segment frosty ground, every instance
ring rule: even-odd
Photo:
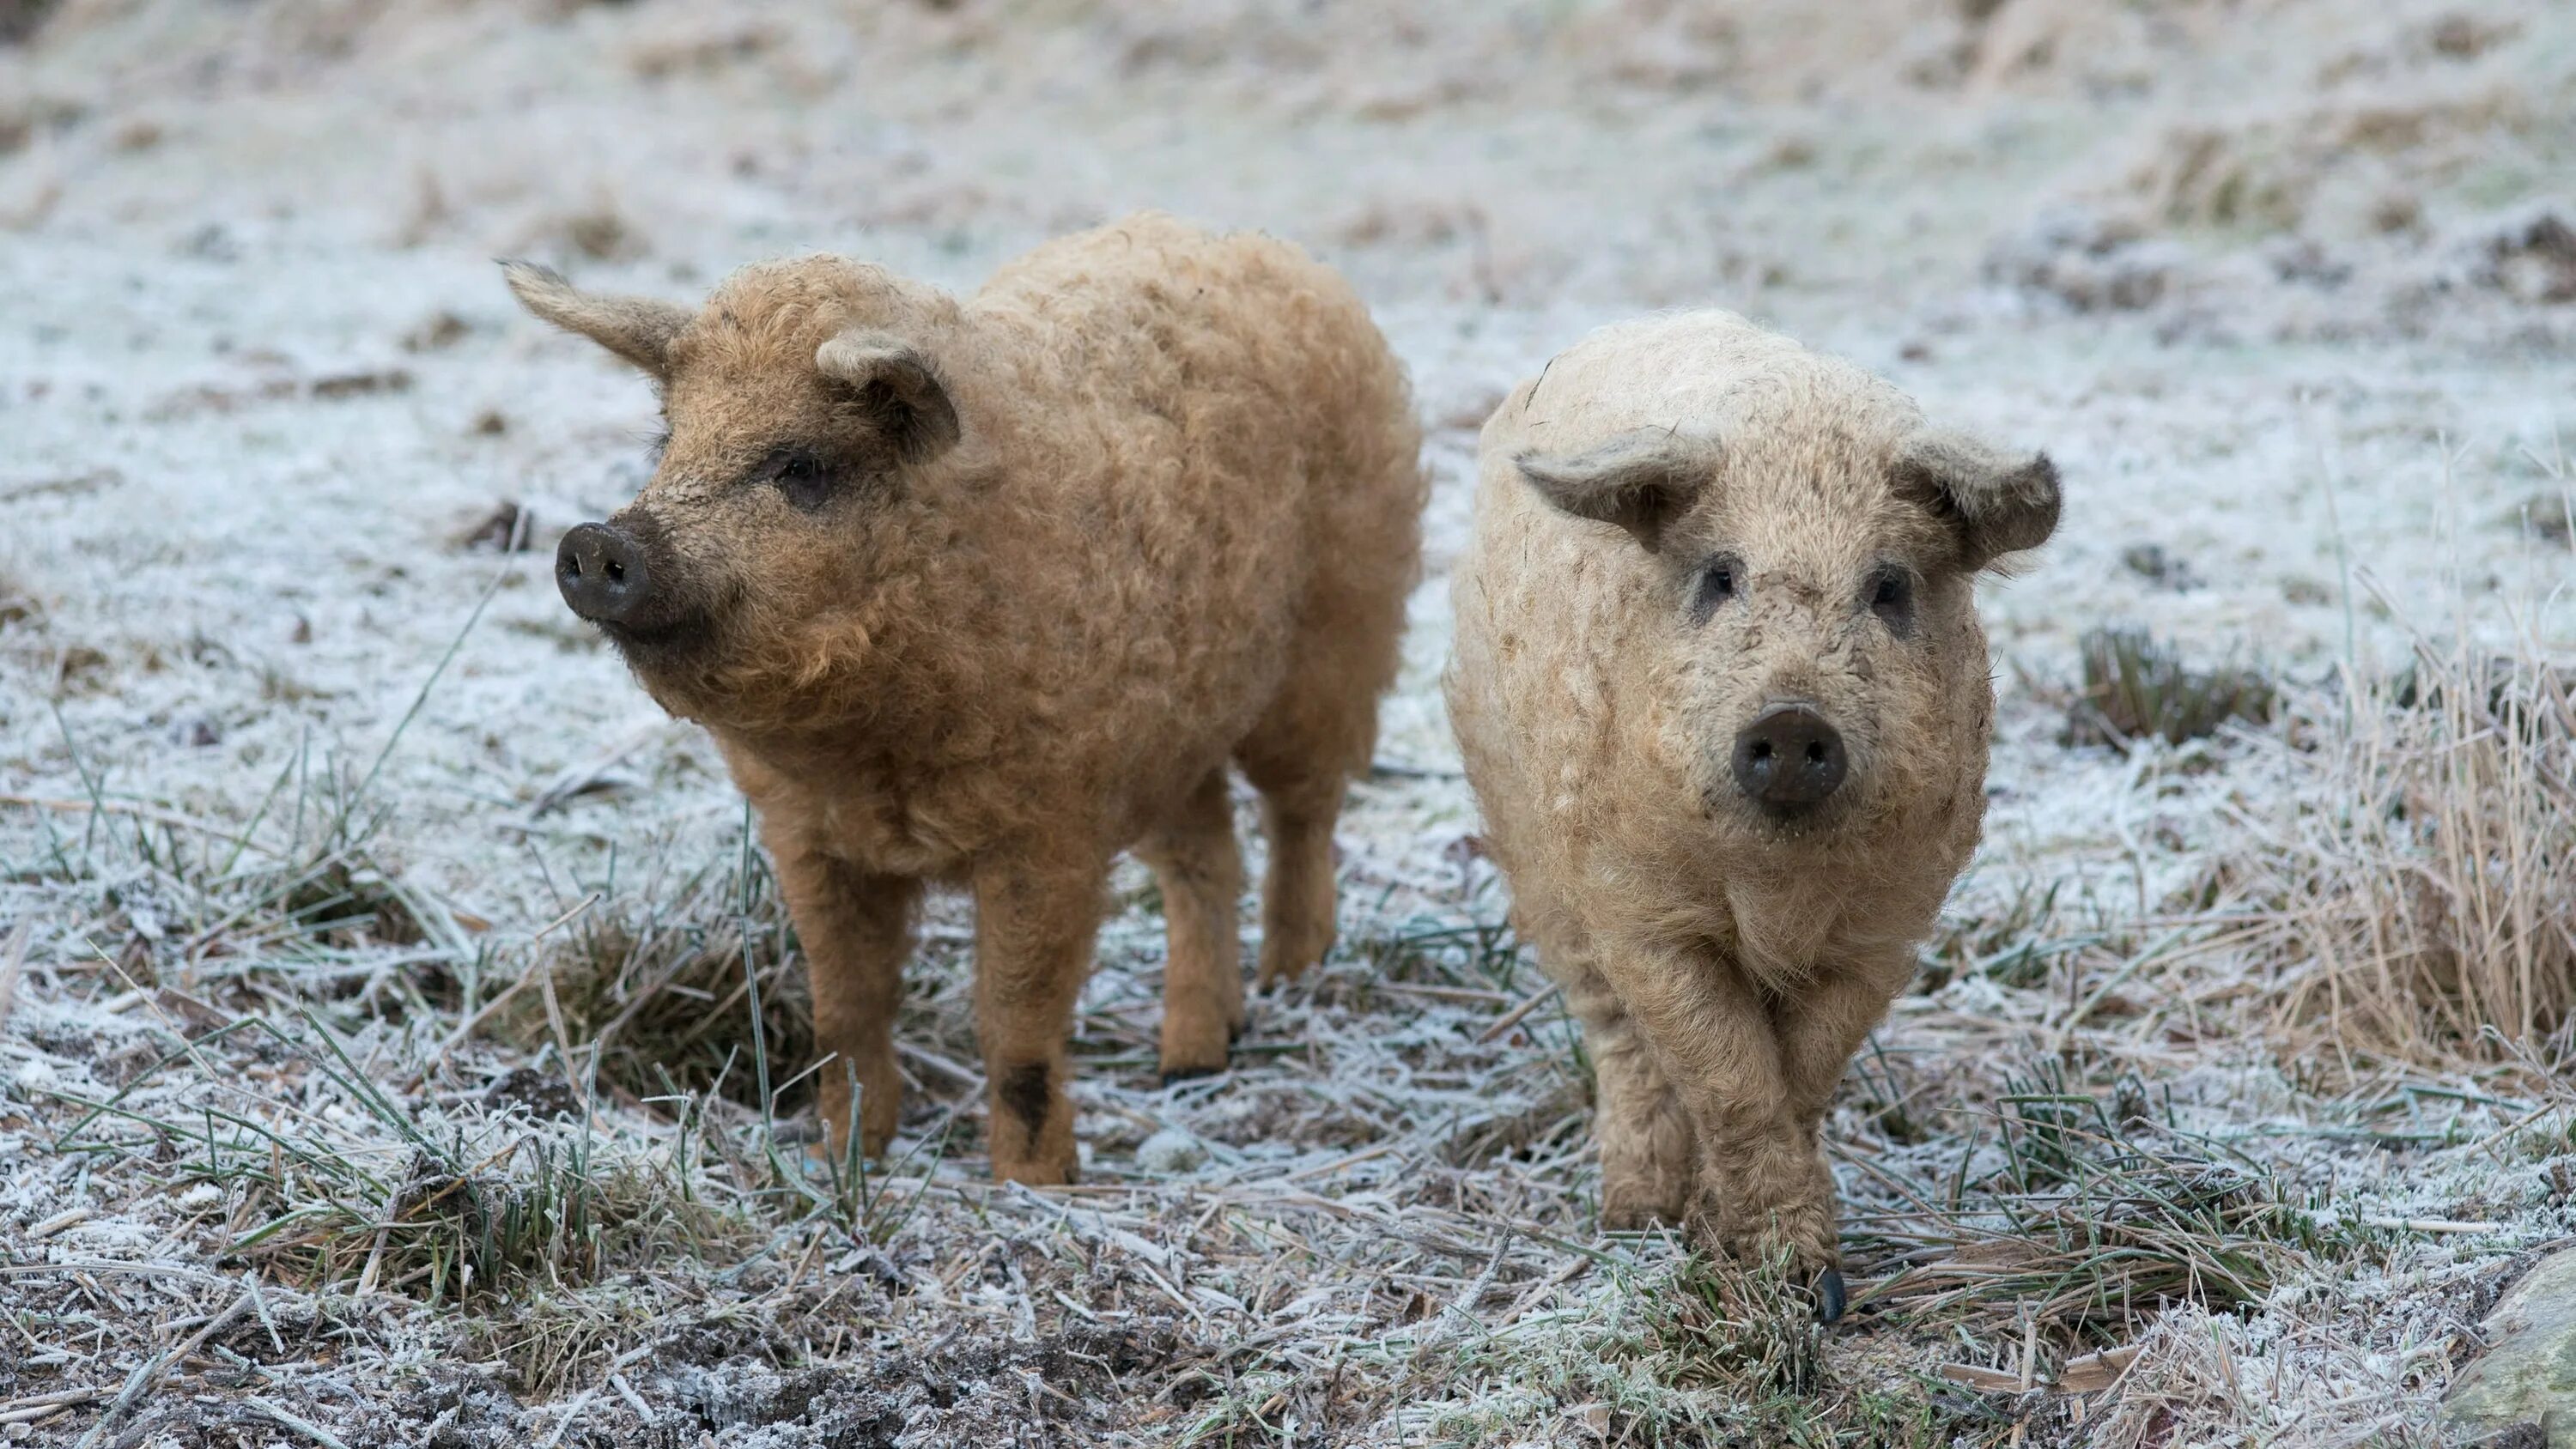
[[[2571,980],[2571,445],[2576,429],[2576,21],[2539,6],[2421,3],[1716,5],[860,5],[63,3],[0,58],[0,1333],[0,1433],[111,1443],[1786,1443],[2425,1444],[2497,1292],[2576,1229],[2576,1143],[2560,1065]],[[1077,1028],[1083,1187],[995,1188],[984,1169],[962,906],[936,912],[899,1032],[914,1092],[896,1151],[862,1171],[809,1155],[795,949],[712,747],[659,713],[553,595],[552,539],[632,494],[655,415],[642,382],[514,312],[487,258],[527,253],[593,284],[690,299],[739,262],[813,248],[855,253],[961,289],[1035,240],[1145,205],[1293,237],[1354,276],[1414,374],[1436,483],[1405,674],[1342,828],[1343,945],[1317,976],[1261,1001],[1228,1075],[1158,1088],[1159,901],[1131,866]],[[1828,1333],[1762,1267],[1709,1264],[1664,1239],[1600,1235],[1580,1046],[1510,933],[1436,700],[1475,429],[1508,386],[1600,320],[1697,302],[1735,307],[1886,372],[1942,417],[2057,458],[2068,488],[2060,538],[1985,595],[2002,715],[1985,849],[1830,1120],[1856,1311]],[[2203,673],[2250,667],[2278,697],[2203,736],[2104,739],[2081,687],[2088,634],[2138,627]]]

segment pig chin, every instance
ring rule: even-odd
[[[1825,848],[1848,836],[1865,812],[1858,807],[1862,781],[1851,780],[1831,798],[1813,804],[1794,806],[1770,805],[1745,797],[1726,776],[1721,759],[1716,783],[1702,791],[1703,812],[1711,827],[1722,836],[1763,849],[1787,851],[1810,847]]]
[[[719,682],[729,654],[723,628],[711,612],[692,611],[647,628],[602,624],[601,633],[613,644],[636,679],[654,699],[673,715],[696,719],[706,718],[711,709],[720,708],[724,690]]]
[[[704,613],[694,612],[651,626],[601,625],[602,634],[614,645],[631,669],[649,684],[661,680],[679,680],[699,673],[722,656],[720,630],[713,619]]]

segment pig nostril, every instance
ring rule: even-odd
[[[1844,748],[1838,733],[1812,706],[1801,703],[1773,705],[1738,733],[1733,745],[1731,770],[1740,792],[1766,806],[1784,810],[1804,809],[1825,799],[1839,788],[1847,769]]]
[[[558,546],[555,565],[556,581],[565,602],[577,615],[595,622],[632,626],[651,611],[656,580],[652,565],[639,542],[609,524],[582,524],[569,531]]]

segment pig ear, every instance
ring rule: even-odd
[[[587,337],[659,381],[669,378],[669,345],[691,319],[691,311],[676,304],[646,298],[583,293],[552,269],[522,261],[502,261],[509,288],[532,314],[559,327]]]
[[[1960,540],[1960,565],[1971,572],[1983,569],[2001,555],[2037,547],[2051,537],[2060,517],[2061,497],[2058,471],[2046,454],[2007,452],[1965,435],[1941,429],[1925,429],[1903,444],[1891,469],[1891,480],[1900,494],[1928,507],[1951,524]]]
[[[960,441],[961,425],[949,393],[936,376],[926,356],[890,333],[853,327],[820,345],[815,366],[825,375],[857,391],[860,403],[894,443],[901,460],[916,463],[932,459]]]
[[[1690,507],[1715,470],[1720,456],[1715,442],[1652,428],[1623,434],[1578,453],[1552,456],[1529,451],[1515,456],[1515,465],[1538,494],[1556,508],[1572,516],[1619,525],[1650,552],[1656,549],[1666,526]]]

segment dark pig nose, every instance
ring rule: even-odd
[[[630,623],[645,612],[650,598],[651,581],[643,550],[631,536],[609,524],[586,523],[569,530],[559,545],[555,568],[559,591],[570,609],[588,621],[610,624]]]
[[[1742,793],[1763,805],[1787,807],[1811,806],[1829,797],[1843,781],[1848,761],[1839,733],[1809,705],[1792,703],[1770,706],[1737,735],[1732,754],[1732,773]]]

